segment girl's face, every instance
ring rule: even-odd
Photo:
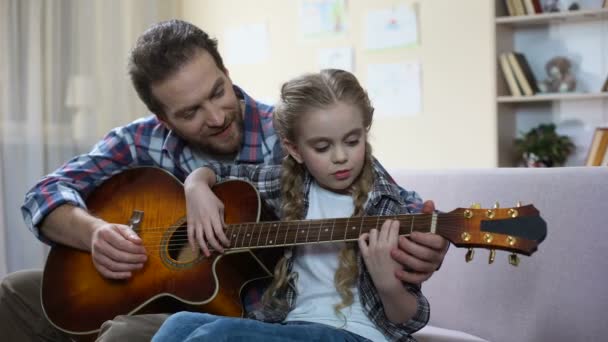
[[[358,107],[339,102],[329,107],[312,111],[303,114],[297,122],[295,133],[296,142],[284,141],[287,151],[300,163],[304,163],[310,173],[321,186],[332,191],[341,192],[346,192],[361,171],[365,160],[366,130],[363,124],[363,114]]]

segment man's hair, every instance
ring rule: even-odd
[[[217,49],[217,40],[209,37],[207,33],[190,23],[179,20],[170,20],[157,23],[148,29],[138,38],[135,46],[131,52],[129,58],[128,71],[135,89],[141,99],[146,105],[149,110],[158,116],[166,117],[164,105],[152,94],[151,85],[164,81],[174,74],[178,69],[188,62],[191,58],[202,50],[207,51],[213,58],[218,68],[224,72],[225,68],[221,57]]]

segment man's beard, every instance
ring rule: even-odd
[[[244,137],[244,124],[242,115],[240,110],[235,110],[230,116],[232,120],[228,126],[224,126],[224,129],[235,129],[236,138],[235,136],[228,141],[216,141],[214,136],[209,136],[201,137],[195,141],[187,139],[189,143],[199,148],[202,152],[213,155],[235,155],[241,148]],[[233,123],[235,127],[230,127]],[[230,143],[227,146],[226,143]]]
[[[235,113],[234,119],[229,125],[235,125],[235,127],[230,129],[235,129],[236,135],[237,135],[236,139],[231,139],[230,141],[231,145],[220,145],[210,137],[201,138],[201,140],[197,141],[196,144],[200,150],[208,154],[215,155],[233,155],[237,153],[240,149],[242,145],[244,137],[244,123],[240,113]],[[228,129],[226,126],[225,129]]]

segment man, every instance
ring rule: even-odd
[[[47,243],[60,243],[90,252],[96,269],[107,279],[126,279],[143,266],[147,258],[141,239],[124,224],[104,221],[89,214],[83,200],[94,188],[113,175],[134,166],[155,166],[165,169],[183,181],[190,172],[211,160],[234,163],[280,163],[282,151],[273,129],[271,117],[272,107],[256,102],[232,82],[217,49],[217,43],[197,27],[183,21],[173,20],[152,26],[139,38],[130,57],[129,70],[132,81],[140,97],[154,115],[113,130],[87,154],[76,157],[43,179],[27,194],[22,210],[26,224],[39,239]],[[68,337],[49,323],[44,316],[40,302],[41,271],[25,271],[9,275],[3,280],[0,292],[0,329],[8,340],[64,340]],[[399,250],[393,251],[393,257],[403,265],[405,270],[395,275],[404,281],[419,284],[428,279],[443,260],[447,243],[442,237],[429,234],[413,234],[409,239],[400,239]],[[100,339],[149,340],[168,315],[150,315],[121,316],[101,326]],[[420,210],[422,203],[415,193],[403,190],[403,195],[414,210]],[[425,202],[425,211],[434,210],[432,202]],[[208,241],[212,247],[219,249],[219,241]]]

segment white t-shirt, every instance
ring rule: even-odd
[[[354,296],[354,301],[352,305],[341,310],[346,319],[346,325],[343,316],[337,316],[334,310],[334,305],[340,303],[341,299],[334,285],[334,276],[339,264],[338,255],[345,243],[322,243],[297,246],[295,250],[295,257],[292,271],[299,273],[296,285],[298,293],[295,308],[287,316],[286,321],[305,321],[319,323],[344,329],[374,341],[386,341],[385,337],[375,326],[366,315],[361,304],[356,285],[351,289]],[[320,219],[346,217],[350,217],[354,210],[354,204],[351,196],[338,194],[322,188],[314,181],[309,194],[309,209],[306,219]]]

